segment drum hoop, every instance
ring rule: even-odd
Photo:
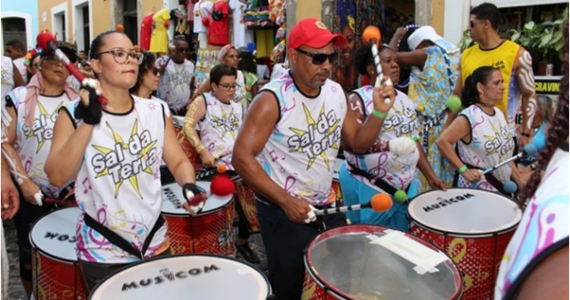
[[[432,226],[427,225],[416,218],[415,213],[411,212],[410,208],[414,200],[420,196],[429,193],[433,192],[435,190],[431,190],[419,194],[415,197],[410,200],[407,211],[407,215],[411,223],[413,222],[424,228],[434,232],[446,234],[450,236],[457,237],[477,237],[481,238],[490,237],[497,235],[502,235],[511,232],[517,228],[522,218],[522,211],[519,209],[515,219],[516,220],[513,224],[508,227],[502,228],[498,230],[483,232],[475,232],[473,233],[465,232],[447,231],[441,228],[437,228]],[[480,191],[497,195],[514,203],[512,200],[499,193],[485,190],[465,188],[461,188],[453,187],[446,190],[471,190]]]
[[[232,195],[232,198],[228,202],[221,206],[206,211],[202,210],[199,214],[195,216],[191,216],[188,212],[184,210],[184,211],[179,213],[175,212],[167,212],[161,211],[162,216],[163,215],[175,217],[188,217],[195,218],[204,216],[212,214],[220,211],[226,208],[230,205],[233,205],[234,200]]]
[[[45,251],[39,248],[35,245],[32,245],[32,250],[35,251],[39,252],[39,254],[45,257],[54,261],[59,262],[64,264],[77,266],[78,264],[78,259],[74,260],[71,260],[55,256],[52,254],[48,253]]]
[[[59,257],[47,252],[39,247],[37,243],[35,242],[34,241],[32,234],[33,230],[38,223],[43,219],[53,214],[54,213],[66,210],[79,210],[80,214],[82,213],[80,209],[76,207],[67,207],[65,208],[57,209],[42,216],[34,222],[30,228],[31,228],[30,233],[29,231],[28,238],[30,243],[33,249],[35,249],[45,256],[64,263],[71,264],[76,264],[77,260],[73,261],[66,258]]]
[[[354,299],[342,291],[339,290],[331,284],[314,270],[313,266],[310,262],[311,258],[311,254],[309,250],[314,246],[317,241],[320,241],[319,237],[325,236],[329,236],[331,232],[337,230],[355,233],[362,232],[374,233],[379,231],[373,229],[380,229],[382,233],[391,228],[375,225],[350,224],[337,227],[330,228],[316,235],[304,251],[304,262],[307,272],[319,286],[327,292],[331,292],[334,296],[343,300],[350,300]],[[433,250],[438,251],[446,256],[455,268],[454,277],[457,288],[454,294],[448,300],[454,300],[459,299],[463,293],[464,287],[463,279],[461,275],[461,270],[457,264],[444,252],[430,243],[408,233],[404,232],[405,236],[412,239]],[[354,230],[347,230],[350,228],[354,228]]]
[[[153,261],[163,260],[174,257],[176,258],[181,257],[212,257],[218,259],[227,260],[235,262],[241,263],[248,266],[258,273],[263,280],[267,285],[268,288],[266,297],[268,297],[272,294],[271,286],[267,277],[258,267],[246,261],[242,261],[234,258],[216,255],[210,254],[177,254],[175,255],[171,255],[157,256],[147,259],[128,264],[128,265],[113,272],[104,277],[100,282],[98,282],[92,290],[88,297],[89,300],[91,300],[93,295],[95,295],[96,291],[108,280],[117,274],[121,273],[121,272],[130,268],[135,267],[141,264],[146,263]]]

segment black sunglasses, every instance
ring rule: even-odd
[[[155,76],[160,74],[160,72],[159,68],[153,68],[152,71]]]
[[[334,64],[338,58],[338,53],[336,52],[330,54],[320,53],[314,53],[308,52],[299,48],[295,50],[297,51],[308,56],[312,58],[312,63],[315,65],[321,65],[328,59],[331,64]]]
[[[484,20],[480,20],[476,21],[470,20],[469,22],[470,28],[474,28],[476,24],[483,23],[487,22]]]

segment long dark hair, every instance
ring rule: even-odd
[[[257,65],[255,61],[254,55],[250,52],[246,50],[247,51],[240,51],[242,50],[238,51],[239,55],[239,58],[238,69],[247,72],[255,74],[257,74]]]
[[[554,115],[546,131],[546,145],[539,154],[537,161],[538,166],[532,175],[521,194],[522,201],[525,201],[534,195],[541,180],[541,170],[544,169],[559,146],[568,139],[569,131],[569,75],[569,63],[568,59],[569,51],[569,24],[567,19],[563,28],[564,43],[563,52],[564,56],[563,65],[563,77],[561,81],[559,94]]]
[[[490,79],[493,72],[500,70],[496,68],[489,66],[482,66],[475,70],[471,75],[467,77],[465,81],[465,85],[462,94],[462,103],[463,107],[468,107],[472,105],[480,102],[479,91],[478,93],[477,84],[480,83],[486,85]]]
[[[144,57],[143,56],[143,61],[139,66],[139,68],[137,77],[137,81],[135,85],[128,90],[132,94],[137,94],[138,96],[138,91],[143,81],[144,77],[147,73],[149,70],[153,70],[155,66],[156,56],[151,52],[144,51],[143,53]]]

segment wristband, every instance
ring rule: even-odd
[[[458,169],[459,174],[463,174],[467,169],[467,167],[468,166],[464,165],[462,167]]]
[[[530,137],[530,134],[528,133],[523,132],[522,131],[521,136],[527,137]]]
[[[387,117],[387,113],[383,113],[374,109],[373,108],[372,114],[377,117],[381,119],[385,119]]]

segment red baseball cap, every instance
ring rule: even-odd
[[[344,46],[347,42],[346,38],[342,35],[338,34],[332,34],[328,29],[325,24],[318,20],[313,18],[308,18],[300,21],[295,25],[292,28],[289,34],[288,41],[288,48],[296,49],[304,45],[312,48],[319,49],[324,47],[331,42],[338,47]]]

